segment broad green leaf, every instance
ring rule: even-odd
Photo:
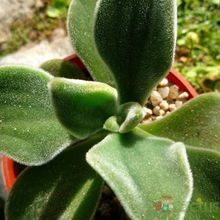
[[[139,127],[152,134],[159,136],[166,137],[175,141],[180,141],[186,144],[197,147],[208,148],[218,151],[220,151],[219,145],[220,141],[220,93],[209,93],[207,94],[201,95],[186,103],[183,107],[164,118],[155,122],[148,124],[142,125]]]
[[[115,85],[114,79],[111,72],[107,66],[103,61],[96,49],[93,34],[95,9],[97,0],[91,0],[87,1],[83,0],[72,0],[69,8],[68,15],[67,26],[71,41],[78,55],[86,66],[93,78],[97,81],[103,82],[113,86]]]
[[[186,214],[186,220],[212,220],[210,219],[216,220],[220,219],[220,154],[213,151],[201,148],[187,147],[187,152],[189,159],[190,165],[192,170],[194,182],[194,187],[192,199]]]
[[[50,160],[71,143],[77,140],[71,140],[69,136],[58,122],[54,113],[53,107],[51,103],[47,88],[48,81],[52,79],[52,76],[42,70],[19,66],[2,66],[0,69],[0,152],[7,155],[20,163],[28,165],[37,165],[42,164]]]
[[[41,68],[56,77],[60,77],[78,79],[86,79],[85,75],[80,69],[80,68],[73,63],[60,59],[55,59],[44,62],[41,66]]]
[[[6,205],[6,214],[7,220],[44,220],[48,219],[65,220],[75,219],[76,220],[89,220],[94,213],[97,203],[99,199],[103,181],[98,174],[93,171],[86,162],[85,157],[86,151],[101,139],[96,137],[95,140],[80,143],[63,152],[52,161],[45,165],[38,167],[31,167],[24,171],[18,178],[14,186],[13,187]]]
[[[89,150],[86,157],[88,162],[102,177],[112,189],[127,213],[131,219],[139,220],[158,219],[168,219],[169,215],[173,219],[183,219],[184,214],[190,200],[192,192],[192,180],[191,173],[184,146],[182,143],[174,143],[167,139],[152,137],[143,137],[143,135],[129,133],[125,134],[110,134],[106,138]],[[169,197],[170,207],[164,200]],[[164,207],[160,204],[164,201]]]
[[[50,82],[49,87],[54,106],[56,110],[57,117],[65,128],[75,137],[82,139],[86,138],[90,135],[102,129],[105,121],[111,116],[115,114],[117,105],[117,93],[115,89],[103,83],[97,82],[79,80],[75,80],[60,78],[55,78]]]
[[[116,81],[121,104],[128,102],[138,102],[143,105],[150,92],[156,85],[168,72],[173,61],[175,47],[176,33],[176,0],[170,0],[163,1],[159,0],[101,0],[97,2],[96,14],[96,18],[94,30],[94,35],[98,50],[101,56],[112,72]]]

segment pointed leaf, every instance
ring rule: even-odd
[[[112,189],[130,217],[137,220],[157,219],[166,219],[170,213],[169,211],[163,214],[162,207],[158,210],[158,205],[165,197],[169,196],[170,201],[174,206],[171,214],[173,219],[183,219],[184,213],[190,200],[192,192],[192,179],[184,145],[181,143],[174,143],[166,139],[151,137],[143,137],[143,135],[128,133],[126,134],[113,134],[109,135],[102,141],[89,150],[86,157],[89,164],[99,173]]]
[[[145,115],[145,113],[143,107],[137,103],[131,102],[130,102],[119,106],[117,114],[117,116],[112,116],[105,121],[103,128],[110,131],[114,132],[125,133],[129,132],[135,128],[143,119]]]
[[[220,219],[220,154],[213,151],[200,148],[188,147],[187,152],[194,179],[194,187],[192,199],[186,214],[186,220],[196,219],[203,220],[209,220],[211,219],[216,220]]]
[[[155,122],[148,124],[142,125],[139,127],[152,134],[159,136],[166,137],[175,141],[181,141],[189,145],[197,147],[208,148],[218,151],[220,151],[219,142],[220,144],[220,94],[216,93],[209,93],[197,97],[185,104],[183,107],[164,118]]]
[[[130,131],[136,127],[144,118],[145,116],[144,110],[141,105],[138,104],[138,103],[128,102],[130,103],[126,103],[120,106],[118,112],[118,117],[122,123],[120,125],[119,132],[122,133],[126,133]]]
[[[96,138],[95,140],[84,142],[72,147],[72,148],[65,151],[52,161],[45,165],[38,167],[33,167],[29,168],[21,174],[14,185],[9,197],[6,207],[6,216],[8,220],[22,219],[23,220],[29,220],[33,219],[38,220],[54,219],[58,220],[69,220],[67,219],[85,220],[90,219],[92,215],[93,215],[99,199],[103,181],[88,165],[85,160],[85,154],[90,147],[98,141]]]
[[[95,43],[93,35],[94,17],[96,4],[97,0],[92,0],[88,1],[82,0],[72,0],[69,8],[67,25],[71,41],[78,55],[85,64],[87,68],[92,76],[94,80],[106,83],[114,87],[114,79],[109,69],[100,56],[95,47]]]
[[[73,141],[58,122],[55,116],[52,104],[51,103],[47,88],[48,81],[52,79],[52,76],[42,70],[19,66],[2,66],[0,69],[0,152],[12,158],[20,163],[28,165],[38,165],[47,162],[68,146]]]
[[[117,93],[115,89],[103,83],[89,81],[77,80],[73,80],[61,78],[56,78],[50,82],[49,86],[51,94],[58,118],[65,128],[74,136],[80,139],[86,138],[91,134],[96,132],[102,129],[103,125],[107,118],[115,114],[117,105]]]
[[[121,1],[117,0],[100,0],[97,4],[97,12],[94,33],[97,48],[101,56],[109,67],[114,75],[117,85],[121,104],[128,102],[138,102],[143,105],[152,88],[166,75],[169,70],[173,61],[175,40],[176,40],[176,0],[170,0],[163,1],[159,0],[125,0]]]
[[[112,132],[119,132],[120,125],[118,124],[118,120],[116,116],[112,116],[108,118],[105,122],[103,126],[104,129]]]
[[[56,77],[60,77],[76,79],[86,79],[85,75],[80,69],[80,68],[73,63],[60,59],[55,59],[51,60],[44,62],[41,66],[42,69],[48,72],[52,75]]]

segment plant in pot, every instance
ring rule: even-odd
[[[188,102],[181,108],[161,119],[151,123],[140,124],[145,116],[144,105],[151,91],[168,72],[172,64],[176,37],[176,2],[172,0],[163,1],[107,0],[92,1],[74,0],[70,6],[68,18],[68,30],[78,55],[86,66],[94,81],[88,81],[76,66],[72,66],[69,74],[62,64],[45,64],[41,66],[49,71],[21,66],[0,66],[0,151],[17,162],[28,166],[17,179],[6,202],[5,215],[7,220],[22,219],[91,219],[94,215],[100,196],[105,181],[115,194],[130,219],[219,219],[220,215],[220,157],[219,153],[220,133],[220,94],[214,93],[199,96]]]

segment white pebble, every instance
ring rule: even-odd
[[[170,99],[177,99],[179,96],[179,90],[178,86],[174,85],[173,84],[170,88],[169,94],[168,97]]]
[[[144,108],[145,116],[144,123],[146,123],[160,119],[167,115],[179,108],[187,101],[189,97],[189,93],[188,92],[180,91],[178,86],[171,83],[165,78],[158,84],[157,88],[153,88],[153,90],[150,97],[147,102]]]
[[[151,118],[144,119],[144,123],[147,123],[152,122],[152,118],[150,117]]]
[[[174,104],[170,104],[169,106],[169,110],[172,111],[176,110],[176,105]]]
[[[155,116],[153,116],[151,117],[152,121],[156,120],[157,117]]]
[[[160,104],[160,108],[164,110],[167,110],[169,107],[169,105],[167,101],[165,100],[163,100]]]
[[[165,115],[165,111],[161,109],[159,111],[159,115],[161,116]]]
[[[182,93],[177,97],[180,99],[184,99],[189,97],[189,96],[188,92],[184,92]]]
[[[183,104],[183,102],[182,101],[178,101],[178,99],[175,103],[176,107],[177,108],[181,107]]]
[[[165,115],[168,115],[172,112],[169,111],[167,111]]]
[[[159,88],[158,87],[158,91],[163,99],[168,97],[169,93],[170,90],[168,86],[163,87]]]
[[[143,108],[145,113],[145,117],[148,116],[152,115],[153,114],[152,110],[146,107]]]
[[[160,108],[161,107],[158,106],[154,107],[153,112],[156,116],[159,116],[160,114]]]
[[[168,85],[168,81],[165,77],[159,84],[159,86],[163,87]]]
[[[157,115],[156,120],[162,119],[164,117],[162,116],[158,116]]]
[[[150,100],[153,106],[156,106],[161,103],[162,99],[163,100],[159,92],[155,91],[154,91],[151,93]]]

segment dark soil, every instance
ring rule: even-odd
[[[129,219],[123,209],[115,195],[111,189],[105,184],[103,188],[101,197],[100,202],[99,204],[93,220],[129,220]]]

